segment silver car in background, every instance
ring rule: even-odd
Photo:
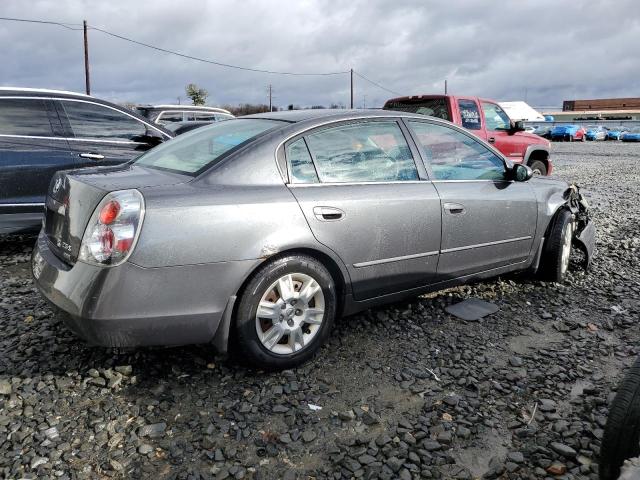
[[[533,178],[529,167],[512,163],[489,145],[447,121],[393,111],[306,111],[263,114],[235,119],[194,130],[153,149],[126,166],[61,172],[53,178],[46,201],[46,218],[32,258],[33,275],[41,293],[57,307],[69,327],[90,342],[108,346],[169,345],[211,342],[219,351],[226,351],[230,336],[245,359],[263,368],[290,368],[310,358],[330,334],[333,319],[380,304],[482,278],[523,270],[542,273],[548,280],[563,281],[573,243],[585,250],[587,264],[593,252],[594,228],[578,188],[550,178]]]

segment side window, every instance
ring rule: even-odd
[[[215,121],[215,116],[213,113],[207,112],[189,112],[189,117],[193,116],[195,120],[200,121],[211,121],[211,122]],[[188,119],[191,120],[191,118]]]
[[[461,119],[462,126],[467,129],[473,130],[477,130],[481,129],[480,114],[476,102],[471,100],[460,99],[458,103]]]
[[[183,116],[184,112],[180,111],[166,111],[162,112],[156,120],[156,122],[160,124],[164,124],[174,122],[179,122],[183,121]],[[191,117],[189,120],[193,120]]]
[[[130,140],[135,140],[135,137],[146,134],[146,125],[136,119],[116,110],[100,105],[85,102],[67,101],[62,100],[62,103],[73,133],[76,138],[84,138],[123,141]]]
[[[286,147],[286,157],[290,167],[291,183],[318,183],[318,177],[309,152],[304,139],[300,138]]]
[[[44,136],[53,136],[52,126],[49,119],[45,101],[40,99],[12,99],[6,98],[0,100],[0,134],[11,135]]]
[[[506,131],[510,129],[511,123],[507,114],[496,104],[483,102],[482,107],[484,111],[484,116],[487,129],[495,131]]]
[[[394,121],[375,122],[371,121],[344,125],[327,129],[311,134],[307,138],[307,143],[313,156],[318,174],[322,182],[374,182],[418,180],[418,173],[410,149],[398,124]]]
[[[428,160],[431,165],[436,180],[504,180],[505,169],[503,160],[496,155],[475,139],[449,127],[417,121],[408,121],[411,127],[415,133],[426,154]]]

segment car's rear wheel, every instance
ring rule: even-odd
[[[571,213],[565,209],[561,209],[555,216],[543,249],[542,257],[540,263],[540,272],[541,276],[544,280],[556,282],[560,283],[564,281],[569,264],[573,232],[573,223]]]
[[[544,176],[547,175],[547,169],[543,161],[538,160],[534,160],[529,165],[535,175],[540,175]]]
[[[621,464],[627,459],[638,456],[640,452],[640,357],[639,357],[624,378],[610,407],[606,427],[602,441],[599,466],[600,480],[614,480],[619,477]]]
[[[240,297],[235,320],[238,347],[246,360],[257,367],[269,369],[282,369],[291,368],[303,363],[313,356],[328,336],[335,316],[337,299],[334,280],[328,270],[316,259],[302,255],[291,255],[271,261],[258,270],[246,287]]]

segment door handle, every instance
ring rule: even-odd
[[[313,212],[316,218],[321,221],[335,221],[344,218],[345,214],[341,209],[333,207],[321,206],[317,206],[313,208]]]
[[[101,160],[105,158],[105,156],[101,154],[93,153],[80,153],[79,156],[83,158],[87,158],[97,160]]]
[[[445,211],[446,211],[451,214],[464,214],[466,211],[463,205],[455,203],[444,203],[443,207]]]
[[[495,137],[489,137],[488,139],[488,143],[492,143],[491,144],[495,143]]]

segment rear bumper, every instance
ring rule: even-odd
[[[155,268],[144,268],[127,262],[117,267],[106,268],[78,262],[72,266],[63,263],[49,249],[45,236],[41,232],[32,256],[32,271],[36,284],[43,295],[58,310],[61,320],[76,334],[92,344],[115,347],[162,345],[179,345],[209,342],[222,333],[217,330],[226,312],[234,304],[230,301],[248,274],[259,261],[253,260],[196,265]]]

